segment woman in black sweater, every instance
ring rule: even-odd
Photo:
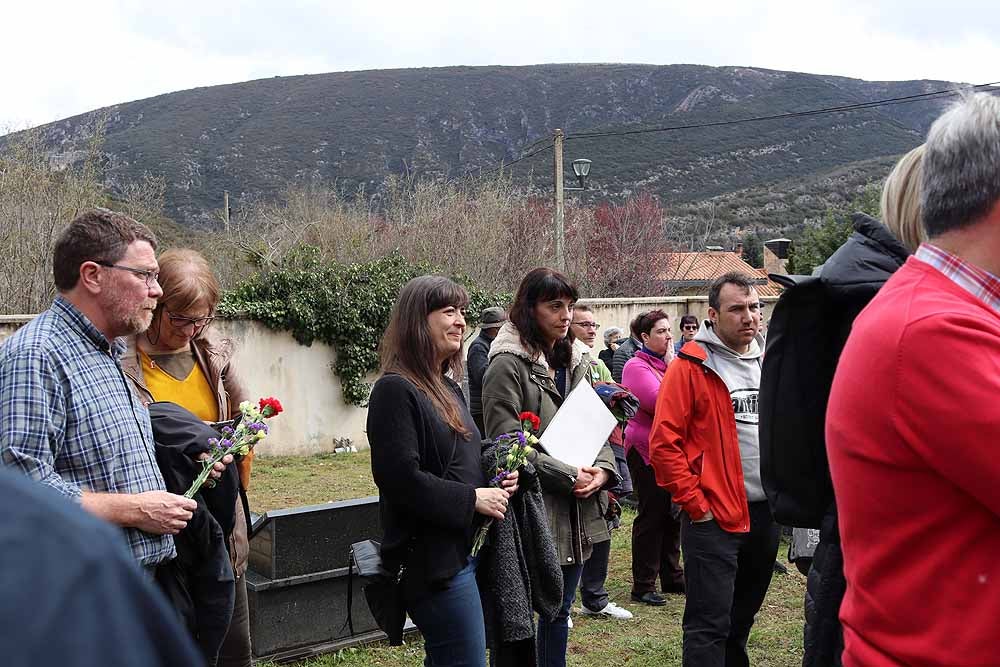
[[[486,648],[482,609],[475,576],[476,558],[470,556],[476,513],[502,520],[510,497],[517,489],[516,474],[504,482],[504,489],[488,488],[480,467],[481,439],[458,384],[463,370],[464,311],[469,297],[462,287],[440,276],[421,276],[410,281],[400,293],[381,344],[382,377],[376,382],[370,398],[367,431],[371,448],[373,477],[380,491],[380,511],[383,530],[382,557],[388,567],[405,567],[403,582],[408,613],[425,638],[426,665],[484,665]]]

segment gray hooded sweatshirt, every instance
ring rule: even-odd
[[[748,352],[741,355],[726,346],[714,331],[711,321],[705,320],[694,339],[707,351],[707,359],[704,364],[721,378],[729,390],[732,400],[737,430],[746,494],[749,503],[766,500],[761,481],[758,421],[759,414],[758,401],[763,345],[763,338],[758,334],[751,342]]]

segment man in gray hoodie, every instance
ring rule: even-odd
[[[758,397],[763,340],[760,336],[760,302],[752,278],[731,272],[714,281],[709,292],[709,319],[703,322],[695,338],[682,347],[676,360],[668,367],[658,399],[650,439],[650,460],[658,481],[682,508],[681,535],[687,594],[683,623],[683,663],[685,667],[726,667],[750,665],[745,648],[752,624],[769,587],[779,540],[779,528],[774,522],[761,484],[758,433]]]

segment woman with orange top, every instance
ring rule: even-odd
[[[184,407],[205,422],[228,421],[239,414],[239,403],[247,398],[232,364],[233,348],[231,340],[214,335],[210,328],[220,294],[219,285],[205,258],[194,250],[170,249],[158,258],[160,269],[158,280],[163,290],[149,328],[128,341],[129,348],[122,361],[123,369],[132,382],[143,402],[168,401]],[[242,498],[237,495],[234,527],[229,546],[236,582],[236,594],[232,620],[216,664],[222,667],[248,667],[252,664],[245,574],[249,549],[246,516]],[[248,487],[253,451],[237,462],[243,491]]]

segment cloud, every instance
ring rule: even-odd
[[[4,20],[9,29],[0,48],[0,124],[39,124],[104,106],[183,89],[273,76],[377,68],[569,62],[685,63],[752,66],[884,80],[931,78],[979,83],[999,79],[1000,6],[957,0],[944,7],[926,0],[869,2],[804,3],[787,0],[691,2],[641,0],[613,5],[595,0],[548,2],[520,0],[492,3],[444,0],[416,2],[373,0],[364,3],[293,0],[286,2],[214,2],[179,0],[170,3],[106,0],[72,3],[38,0],[5,8]]]

